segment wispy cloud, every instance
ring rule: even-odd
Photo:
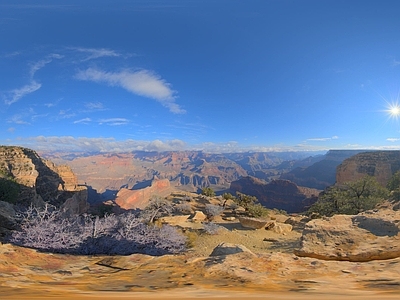
[[[98,83],[105,83],[111,86],[118,86],[123,88],[131,93],[149,98],[154,99],[166,107],[172,112],[177,114],[181,114],[187,112],[175,103],[176,96],[176,92],[171,89],[171,85],[154,73],[147,70],[133,71],[107,72],[93,68],[89,68],[78,72],[75,77],[80,80],[91,81]]]
[[[128,119],[122,118],[110,118],[108,119],[103,119],[99,120],[99,124],[101,125],[105,124],[106,125],[114,126],[125,125],[129,123],[130,121]]]
[[[390,142],[396,142],[400,140],[400,138],[387,138],[386,140]]]
[[[145,141],[133,140],[131,139],[120,141],[113,138],[93,138],[81,137],[77,138],[70,136],[59,136],[61,137],[53,136],[48,137],[42,136],[35,137],[29,138],[25,141],[35,150],[50,151],[62,150],[67,151],[79,151],[102,152],[128,152],[137,150],[144,151],[166,151],[179,150],[184,148],[186,144],[182,141],[177,139],[173,140],[161,141],[162,140]]]
[[[318,141],[322,142],[326,141],[335,140],[339,138],[338,136],[331,136],[333,137],[325,138],[310,138],[306,140],[309,141]]]
[[[71,112],[70,113],[71,109],[66,109],[68,110],[60,110],[59,112],[58,119],[68,119],[73,117],[77,115],[75,114],[77,113]]]
[[[5,104],[10,105],[16,102],[22,98],[23,97],[40,89],[41,85],[41,84],[33,80],[28,84],[23,86],[23,87],[9,91],[5,99]]]
[[[49,56],[44,59],[38,61],[32,64],[30,68],[30,75],[32,79],[35,74],[35,73],[46,65],[52,62],[54,58],[55,59],[60,59],[65,57],[59,54],[50,54]]]
[[[89,110],[90,111],[98,111],[105,110],[105,108],[103,104],[104,103],[98,102],[88,102],[90,103],[85,103],[85,108]]]
[[[33,78],[36,72],[52,61],[54,59],[59,59],[64,56],[57,54],[52,54],[47,57],[34,63],[30,67],[29,73],[30,79],[30,83],[27,84],[20,88],[11,90],[7,92],[5,98],[5,104],[10,105],[18,101],[23,97],[40,89],[42,85],[35,80]]]
[[[72,123],[76,124],[83,123],[83,124],[87,124],[91,122],[92,121],[91,118],[82,118],[84,119],[77,120]]]
[[[21,114],[16,114],[12,116],[6,121],[9,123],[11,123],[19,125],[29,125],[30,123],[24,120],[24,118],[25,116]]]
[[[400,61],[395,59],[393,59],[392,62],[392,66],[396,67],[396,66],[400,65]]]
[[[91,48],[74,47],[70,49],[83,53],[85,53],[88,55],[83,59],[80,61],[86,61],[103,57],[117,57],[121,56],[121,54],[116,52],[116,51],[104,48],[98,48],[100,49],[92,48]]]

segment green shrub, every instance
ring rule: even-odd
[[[261,204],[257,203],[258,204],[253,204],[248,206],[247,211],[250,216],[257,218],[264,217],[268,216],[269,212],[269,210]]]
[[[20,188],[19,184],[12,179],[0,178],[0,201],[3,201],[8,202],[12,204],[16,204],[18,199],[19,191],[20,193]]]
[[[204,187],[202,190],[202,195],[204,195],[210,197],[214,197],[215,195],[215,193],[213,189],[209,187]]]
[[[348,182],[340,186],[332,186],[320,194],[318,201],[311,206],[307,214],[316,214],[327,216],[331,216],[335,214],[357,214],[363,211],[372,209],[384,200],[388,198],[389,194],[388,190],[379,184],[374,177],[366,176],[358,181]]]

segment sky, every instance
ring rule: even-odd
[[[129,151],[202,150],[210,152],[271,151],[307,151],[337,149],[400,149],[400,125],[397,120],[400,89],[400,2],[396,0],[293,0],[136,0],[77,0],[62,1],[0,0],[0,144],[25,146],[37,150],[94,151]]]

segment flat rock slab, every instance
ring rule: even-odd
[[[386,208],[385,210],[365,212],[357,215],[336,215],[332,217],[312,220],[306,224],[301,240],[301,248],[295,251],[295,255],[328,260],[332,260],[362,262],[389,259],[400,257],[400,211],[394,211]]]
[[[255,218],[245,217],[240,217],[239,220],[242,226],[246,228],[256,229],[260,229],[264,227],[268,222],[268,220],[259,219]]]

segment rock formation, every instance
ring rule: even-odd
[[[237,191],[248,195],[255,196],[263,206],[273,209],[274,208],[286,210],[286,211],[291,213],[304,211],[317,200],[318,195],[320,191],[311,188],[299,187],[295,184],[287,180],[274,180],[269,183],[267,183],[256,178],[248,176],[240,179],[231,183],[230,190],[233,194]]]
[[[70,168],[66,165],[58,166],[47,160],[42,159],[35,151],[26,148],[10,146],[0,146],[0,177],[5,185],[12,185],[16,192],[15,198],[6,200],[15,204],[30,205],[30,204],[39,205],[45,201],[56,206],[61,206],[68,200],[68,207],[73,208],[76,212],[81,213],[85,212],[87,208],[87,192],[86,187],[78,186],[78,182],[77,178]]]
[[[375,211],[369,211],[356,215],[336,215],[332,217],[312,220],[306,224],[301,240],[301,248],[295,253],[299,256],[303,256],[327,260],[332,260],[362,262],[376,260],[382,260],[400,257],[400,212],[389,209],[384,209]]]
[[[345,160],[337,168],[336,181],[338,185],[346,182],[358,180],[367,175],[374,176],[379,183],[385,186],[393,174],[400,169],[400,151],[377,151],[373,152],[368,152],[360,153]]]
[[[268,220],[255,218],[245,217],[239,217],[240,224],[244,227],[247,228],[256,229],[260,229],[264,227],[268,222]]]
[[[344,160],[357,154],[365,150],[330,150],[322,157],[314,163],[308,166],[302,166],[296,167],[292,170],[288,172],[281,175],[280,178],[289,180],[295,183],[300,186],[314,188],[323,190],[323,189],[334,184],[336,180],[336,170],[337,166],[341,164]],[[319,158],[317,156],[314,160]]]
[[[169,179],[159,179],[155,178],[150,186],[142,189],[137,190],[133,190],[122,188],[117,194],[115,201],[121,208],[126,209],[134,209],[138,208],[141,209],[145,208],[148,204],[152,196],[156,196],[165,197],[171,193],[172,189]]]
[[[42,153],[57,164],[68,164],[83,183],[87,183],[102,196],[103,200],[115,199],[106,191],[117,191],[122,187],[129,189],[137,189],[147,187],[154,176],[163,179],[169,179],[171,184],[181,190],[195,192],[199,189],[208,186],[222,190],[229,188],[231,182],[237,180],[241,177],[250,175],[265,180],[275,179],[285,172],[290,171],[295,165],[294,160],[302,159],[306,155],[297,152],[283,153],[227,153],[223,154],[207,153],[200,151],[178,151],[156,152],[135,151],[131,153],[109,153],[95,154],[59,152]],[[315,160],[309,159],[300,163],[301,166],[308,166]],[[291,163],[283,163],[289,159]]]

